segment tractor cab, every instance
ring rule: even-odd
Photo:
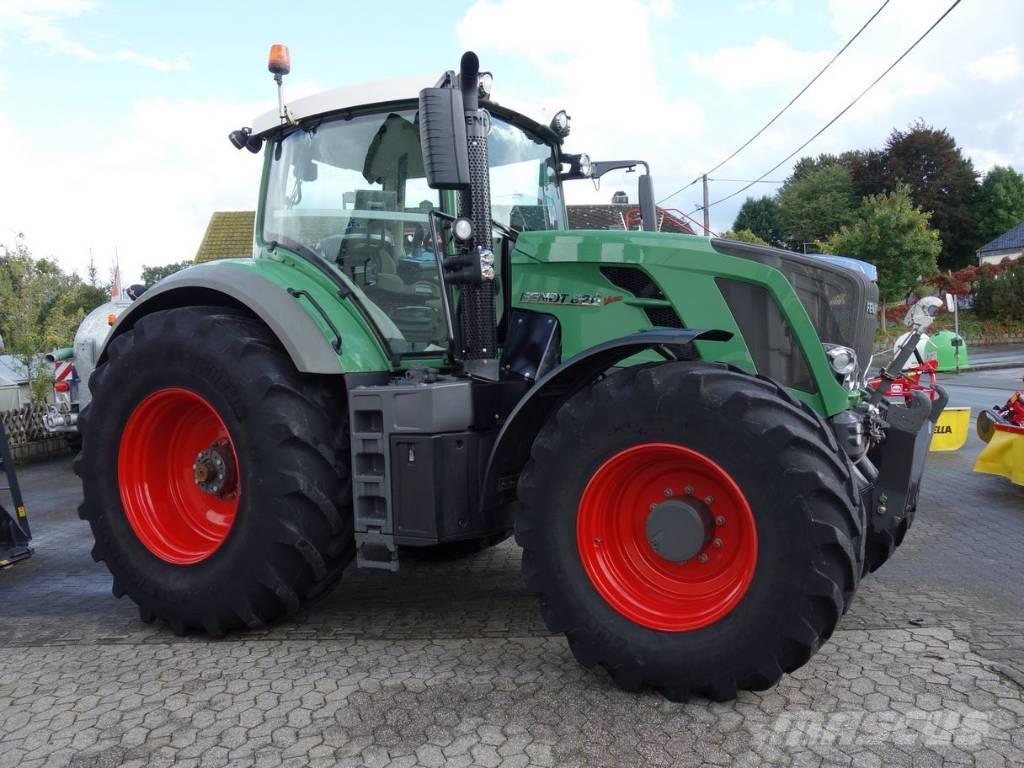
[[[257,220],[257,240],[265,251],[282,246],[326,266],[359,297],[393,353],[401,355],[447,351],[450,336],[445,310],[443,273],[438,256],[448,252],[430,214],[455,216],[458,202],[454,193],[429,187],[424,166],[416,88],[400,81],[339,89],[289,103],[285,124],[276,110],[256,120],[249,141],[271,140]],[[496,103],[487,102],[491,215],[500,254],[507,238],[523,231],[566,229],[566,211],[562,188],[560,146],[563,137],[552,128]],[[496,266],[500,283],[501,261]]]

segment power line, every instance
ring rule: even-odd
[[[782,160],[756,179],[730,194],[711,203],[707,207],[712,207],[740,194],[776,171],[833,125],[890,72],[940,24],[963,0],[955,0],[939,18],[872,82],[845,107],[812,136]]]
[[[713,178],[709,177],[709,181],[728,183],[756,183],[779,184],[784,184],[786,180],[770,180],[758,179],[754,180],[746,179],[735,179]]]
[[[699,175],[691,181],[665,197],[658,201],[657,205],[661,205],[661,204],[682,192],[702,180],[702,175]]]
[[[831,66],[849,47],[874,20],[888,4],[890,0],[885,0],[881,5],[847,42],[811,80],[755,134],[729,156],[708,171],[709,175],[732,159],[761,135],[766,130],[802,96]]]
[[[881,5],[874,13],[829,61],[800,91],[748,140],[731,154],[712,168],[702,175],[709,175],[727,163],[747,147],[777,121],[780,116],[784,113],[817,81],[875,19],[891,0],[884,0]],[[702,176],[698,176],[691,182],[661,200],[659,204],[683,191],[700,180]]]

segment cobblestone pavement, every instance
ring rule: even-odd
[[[113,599],[106,570],[90,561],[90,533],[74,514],[80,492],[67,459],[28,467],[20,473],[36,535],[36,557],[0,575],[0,768],[47,766],[274,765],[411,766],[796,765],[1022,765],[1024,757],[1024,491],[1003,480],[969,473],[980,444],[974,436],[960,454],[931,456],[917,523],[897,557],[865,582],[835,636],[808,665],[766,693],[744,693],[734,702],[673,704],[652,693],[628,694],[614,688],[604,674],[579,668],[561,637],[550,637],[519,577],[519,553],[511,543],[458,561],[407,560],[398,574],[351,570],[336,591],[294,622],[220,641],[175,637],[165,629],[140,623],[130,603]]]

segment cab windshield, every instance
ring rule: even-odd
[[[324,261],[355,289],[393,352],[400,354],[440,352],[447,348],[447,332],[428,214],[435,207],[448,209],[439,192],[428,188],[424,175],[415,110],[340,119],[290,134],[273,148],[262,219],[262,241],[299,249]],[[492,214],[497,223],[518,231],[565,228],[565,210],[552,147],[514,125],[495,117],[489,135]]]

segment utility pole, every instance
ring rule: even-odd
[[[710,232],[709,221],[709,200],[708,179],[707,174],[702,174],[703,190],[703,226],[705,236],[708,236]]]

